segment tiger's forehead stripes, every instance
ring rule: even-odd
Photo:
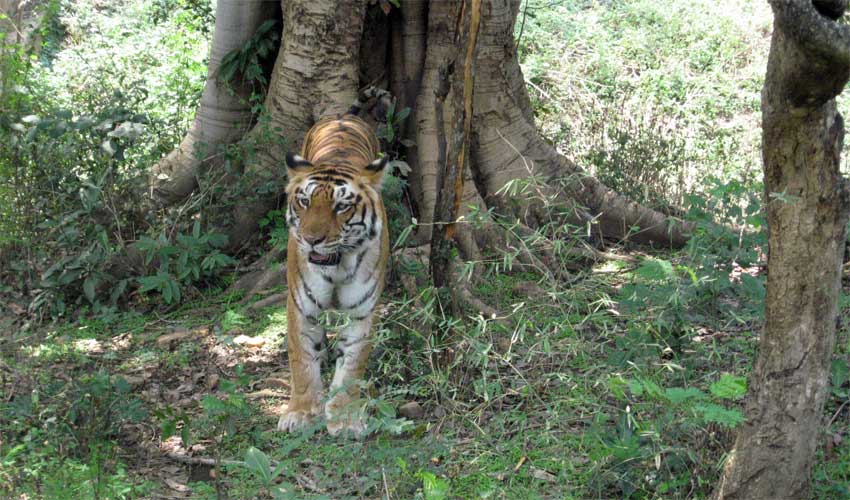
[[[357,193],[351,184],[347,182],[336,183],[332,186],[324,182],[313,179],[300,186],[296,187],[295,192],[296,196],[300,195],[305,196],[312,197],[316,195],[324,195],[331,199],[347,201],[357,203],[362,199],[362,195]],[[362,191],[362,185],[360,187]]]

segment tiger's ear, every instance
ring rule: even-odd
[[[373,186],[378,187],[381,185],[385,169],[389,161],[388,157],[386,155],[375,160],[366,166],[364,172],[369,181]]]
[[[309,169],[313,167],[313,164],[299,155],[287,151],[286,156],[286,162],[288,170],[288,175],[291,177],[294,173],[304,171]]]

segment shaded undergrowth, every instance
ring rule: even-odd
[[[160,496],[206,498],[704,498],[711,492],[741,417],[741,401],[762,321],[765,247],[758,182],[758,93],[769,28],[767,8],[736,2],[675,2],[670,6],[636,0],[611,9],[608,2],[526,2],[520,16],[520,54],[541,129],[561,148],[611,185],[639,200],[699,222],[697,234],[681,252],[653,251],[608,243],[622,259],[575,263],[569,249],[585,245],[580,228],[557,225],[512,240],[513,246],[534,249],[543,242],[571,280],[552,282],[509,251],[493,252],[464,268],[474,294],[499,311],[496,319],[471,312],[451,317],[451,306],[423,282],[428,266],[400,250],[392,260],[393,280],[380,311],[366,387],[372,435],[363,442],[329,437],[320,422],[303,434],[289,437],[272,431],[289,394],[284,305],[254,306],[284,290],[268,289],[248,298],[223,288],[239,276],[216,234],[203,229],[180,207],[154,229],[128,215],[136,201],[129,189],[177,140],[190,119],[203,83],[205,38],[211,26],[210,2],[161,0],[151,3],[127,1],[127,16],[116,6],[97,8],[97,2],[51,1],[53,28],[66,27],[67,47],[58,38],[37,65],[22,47],[3,45],[2,71],[16,86],[3,96],[0,157],[0,261],[0,293],[10,298],[0,312],[0,496],[15,498],[150,498]],[[850,491],[850,442],[847,438],[850,332],[841,325],[814,482],[816,498],[846,498]],[[122,285],[103,276],[103,265],[121,244],[135,241],[153,269]],[[393,211],[392,234],[409,234],[402,182],[394,178],[384,193]],[[284,245],[287,231],[281,212],[270,212],[263,222],[267,248]],[[850,304],[845,293],[840,302],[844,317]],[[745,229],[735,234],[711,222]],[[329,324],[337,327],[346,319],[330,315]]]
[[[285,359],[285,306],[251,307],[267,293],[249,299],[219,291],[167,313],[122,313],[109,322],[97,319],[15,332],[2,343],[4,397],[0,471],[8,494],[54,499],[62,487],[100,498],[146,498],[155,494],[184,494],[199,498],[263,496],[274,490],[285,498],[703,498],[710,493],[741,417],[741,402],[761,320],[760,302],[763,286],[756,261],[746,268],[729,258],[741,249],[714,245],[693,257],[686,252],[631,255],[635,261],[602,263],[582,273],[571,286],[544,281],[532,272],[487,271],[475,292],[502,311],[507,321],[445,315],[438,297],[427,287],[410,296],[398,286],[390,287],[375,334],[378,345],[371,359],[367,389],[373,436],[361,441],[329,437],[320,422],[304,435],[287,436],[272,431],[289,391]],[[825,419],[832,420],[814,479],[818,498],[842,498],[848,487],[846,421],[848,331],[842,328]],[[281,472],[269,483],[241,462],[251,447],[259,449]],[[188,456],[218,461],[219,472],[211,477],[215,464],[185,463]],[[400,409],[415,401],[422,413]]]

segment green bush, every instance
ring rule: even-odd
[[[0,282],[30,294],[32,311],[61,317],[72,303],[77,310],[109,311],[128,289],[127,278],[114,278],[108,265],[115,254],[147,232],[151,224],[144,214],[144,191],[150,166],[172,149],[189,123],[205,80],[206,39],[212,19],[210,2],[184,2],[169,18],[158,17],[154,26],[146,2],[130,1],[96,8],[92,0],[55,0],[46,4],[41,46],[26,48],[0,41],[0,69],[4,80],[0,92],[0,235]]]

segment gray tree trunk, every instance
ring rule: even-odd
[[[216,10],[216,21],[208,67],[208,76],[194,121],[178,147],[154,166],[151,172],[151,195],[158,203],[171,204],[184,200],[197,186],[198,170],[204,161],[220,151],[220,146],[239,141],[250,126],[251,116],[249,98],[252,90],[250,86],[234,82],[230,89],[217,79],[219,66],[225,55],[243,45],[255,32],[262,23],[279,15],[277,0],[218,0]]]
[[[445,101],[444,123],[438,123],[433,102],[440,70],[459,54],[456,35],[460,2],[408,0],[390,13],[385,43],[362,42],[368,1],[283,0],[283,38],[265,102],[268,115],[241,139],[251,154],[244,169],[241,187],[255,194],[238,202],[228,231],[233,249],[243,247],[258,230],[257,220],[278,202],[284,178],[281,168],[285,149],[296,150],[307,128],[322,115],[344,111],[355,98],[358,87],[372,82],[365,76],[379,74],[400,99],[398,107],[410,107],[414,111],[401,132],[416,144],[407,150],[407,159],[412,168],[409,180],[418,211],[420,242],[429,242],[436,200],[438,162],[437,129],[453,122],[458,112],[450,95]],[[532,121],[532,112],[517,58],[512,34],[520,1],[482,1],[481,44],[476,63],[479,72],[474,85],[474,111],[469,149],[469,167],[463,171],[462,206],[475,205],[485,211],[491,207],[534,228],[546,219],[539,201],[515,200],[496,193],[510,180],[542,178],[545,184],[540,192],[551,201],[578,205],[569,220],[591,223],[606,237],[679,246],[688,239],[691,226],[635,204],[604,186],[560,155],[540,138]],[[476,252],[469,232],[460,231],[455,238],[468,255]],[[197,131],[208,137],[203,125]],[[361,46],[371,53],[360,55]],[[381,67],[359,67],[362,63]]]
[[[842,91],[850,74],[850,27],[836,22],[846,6],[846,0],[814,2],[810,0],[771,0],[775,22],[766,80],[762,95],[765,199],[769,231],[768,277],[765,316],[766,321],[761,337],[758,356],[750,381],[750,395],[746,404],[746,421],[742,426],[715,495],[716,499],[809,499],[811,472],[828,384],[830,361],[833,351],[845,232],[850,206],[850,189],[838,169],[844,129],[842,117],[836,112],[835,96]]]
[[[284,158],[287,150],[298,151],[304,135],[313,123],[324,116],[345,112],[356,99],[359,85],[359,53],[367,2],[363,0],[283,0],[284,31],[265,102],[267,120],[259,123],[243,138],[255,153],[248,161],[243,174],[243,189],[248,191],[248,198],[237,205],[234,222],[228,231],[232,248],[239,248],[258,231],[258,220],[274,205],[286,182]]]

